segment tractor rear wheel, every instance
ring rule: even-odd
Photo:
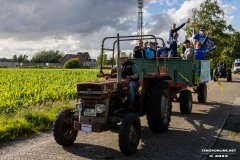
[[[73,144],[76,139],[78,132],[79,131],[74,130],[74,119],[73,115],[74,113],[69,109],[64,109],[60,111],[56,117],[53,126],[53,135],[55,139],[55,140],[59,145],[66,146]]]
[[[120,129],[119,134],[119,145],[121,152],[125,154],[126,155],[130,155],[136,152],[138,144],[139,144],[140,137],[141,131],[141,126],[140,119],[136,114],[132,113],[128,113],[123,119]]]
[[[166,132],[168,129],[168,128],[170,121],[172,105],[171,101],[171,97],[170,93],[169,84],[165,81],[156,81],[152,83],[151,83],[147,92],[146,97],[146,102],[147,116],[148,124],[151,130],[158,133],[162,132]]]
[[[180,94],[180,110],[182,114],[191,114],[192,108],[192,95],[191,91],[187,90],[183,90]]]

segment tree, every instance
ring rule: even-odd
[[[78,58],[71,58],[73,59],[69,59],[66,63],[65,61],[63,68],[73,69],[76,68],[81,68],[82,66],[82,64]]]
[[[80,56],[84,57],[88,62],[91,58],[88,52],[78,52],[77,54],[82,55]]]
[[[102,59],[102,55],[101,52],[97,58],[98,64],[99,65],[101,65],[101,58],[102,60],[102,65],[107,65],[107,55],[105,54],[103,54],[103,58]]]
[[[35,63],[59,63],[59,59],[61,59],[64,55],[64,53],[59,51],[60,50],[53,51],[55,50],[43,50],[45,51],[41,51],[37,53],[32,57],[31,61]]]
[[[110,59],[111,64],[116,65],[116,58],[112,57]]]
[[[28,56],[26,54],[22,55],[22,54],[18,56],[20,57],[17,57],[16,53],[14,56],[13,54],[12,61],[14,62],[25,63],[29,61],[28,58]]]
[[[103,64],[106,65],[107,65],[107,55],[105,54],[103,54]]]
[[[18,58],[16,54],[14,56],[13,54],[12,61],[13,62],[18,62]]]
[[[227,63],[228,67],[230,67],[235,59],[236,59],[240,57],[240,40],[239,42],[240,37],[240,33],[239,32],[235,32],[232,34],[228,34],[228,41],[225,42],[227,47],[224,47],[222,51],[222,57],[221,55],[220,60],[225,61]]]
[[[213,52],[209,52],[207,56],[208,56],[208,59],[213,59],[214,63],[217,63],[221,55],[221,51],[223,51],[225,47],[228,47],[226,41],[229,36],[229,35],[224,32],[227,31],[233,32],[234,30],[231,25],[227,25],[225,20],[224,17],[224,12],[219,6],[216,0],[214,0],[212,3],[211,0],[205,0],[200,6],[199,10],[195,8],[192,10],[193,14],[192,19],[191,26],[194,27],[197,31],[202,27],[209,31],[210,31],[211,35],[210,36],[214,41],[217,46],[217,49]],[[185,30],[186,30],[187,36],[190,37],[192,36],[192,31],[190,27],[190,26],[187,26]]]
[[[239,58],[240,56],[240,40],[239,42],[240,36],[240,32],[235,32],[232,34],[230,34],[230,38],[228,42],[229,42],[228,46],[229,46],[227,49],[226,55],[228,55],[234,59]]]

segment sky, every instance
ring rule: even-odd
[[[136,35],[137,31],[137,23],[138,15],[137,0],[0,0],[0,58],[12,58],[13,55],[27,54],[30,60],[38,51],[49,50],[59,50],[67,54],[75,54],[78,52],[89,52],[91,58],[96,58],[100,52],[101,48],[101,44],[104,37],[120,35]],[[151,34],[162,37],[166,41],[172,22],[180,25],[186,21],[188,17],[192,18],[192,8],[199,8],[200,4],[206,0],[144,0],[143,14],[144,28],[144,34]],[[217,0],[219,5],[224,11],[227,24],[232,24],[234,29],[240,32],[240,1],[236,0]],[[121,45],[121,50],[131,51],[135,44],[132,42]],[[180,33],[179,41],[183,41],[184,34],[183,29]]]

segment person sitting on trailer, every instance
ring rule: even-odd
[[[204,28],[201,27],[199,31],[199,33],[196,33],[193,38],[195,40],[198,42],[203,42],[203,41],[206,37]]]
[[[155,42],[150,42],[150,47],[146,49],[145,48],[146,57],[147,59],[151,59],[155,57],[156,55],[156,46],[158,43],[155,44]]]
[[[197,60],[206,60],[206,55],[205,55],[206,53],[211,51],[215,49],[216,49],[216,45],[209,50],[208,51],[206,47],[205,47],[208,40],[209,33],[208,31],[205,38],[202,42],[202,43],[198,41],[196,44],[194,51],[196,61]]]
[[[168,51],[171,51],[169,55],[168,56],[169,58],[174,57],[178,57],[177,50],[178,46],[177,41],[178,37],[178,33],[174,33],[173,35],[173,39],[171,43],[169,49],[168,47]]]
[[[144,42],[144,49],[145,51],[148,47],[149,49],[148,45],[148,41],[146,39]]]
[[[162,48],[160,48],[157,50],[158,56],[159,57],[161,58],[168,57],[168,48],[166,47]]]
[[[183,44],[184,44],[185,49],[182,55],[181,56],[182,58],[186,60],[189,59],[195,59],[194,54],[194,47],[192,46],[191,45],[189,40],[187,39],[186,39]]]
[[[190,18],[188,18],[187,21],[178,27],[176,29],[176,24],[174,23],[173,22],[172,27],[170,31],[169,32],[169,36],[167,42],[169,44],[171,44],[173,40],[174,33],[178,33],[176,32],[181,29],[181,28],[185,26],[185,24],[190,22]]]
[[[145,51],[143,44],[143,41],[141,40],[139,40],[139,42],[137,46],[135,46],[133,50],[134,54],[133,53],[133,58],[146,58]]]

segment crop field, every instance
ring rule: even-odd
[[[0,69],[0,141],[6,139],[12,139],[24,135],[28,135],[28,133],[33,132],[34,133],[50,127],[50,124],[55,117],[56,113],[63,107],[63,103],[68,107],[72,107],[65,103],[71,100],[76,100],[76,85],[80,82],[93,81],[102,80],[95,75],[100,71],[96,69],[73,69],[69,70],[65,69]],[[54,107],[54,102],[61,103]]]
[[[0,72],[0,114],[12,114],[20,109],[28,107],[36,104],[40,104],[48,101],[65,100],[76,99],[76,84],[80,82],[91,81],[95,81],[100,79],[95,76],[100,71],[87,69],[79,70],[74,70],[52,69],[1,69]]]

